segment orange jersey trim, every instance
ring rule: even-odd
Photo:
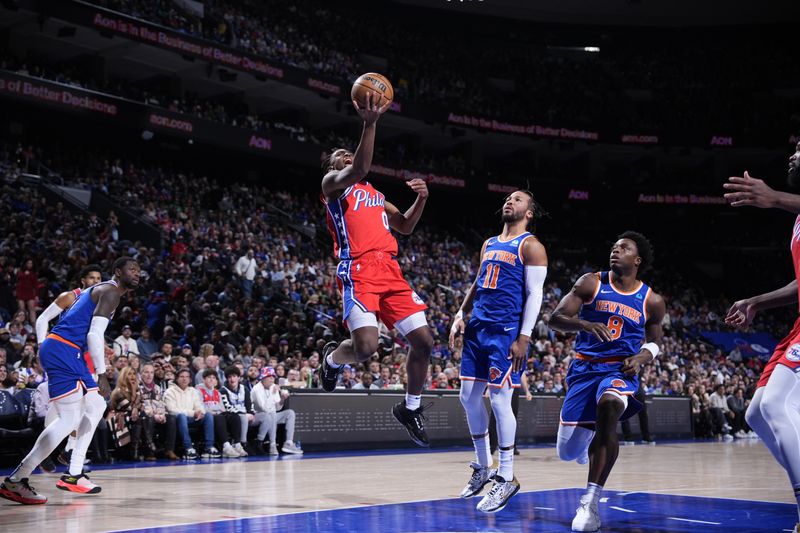
[[[63,343],[80,350],[80,347],[72,342],[68,340],[67,340],[56,334],[51,333],[47,337]]]

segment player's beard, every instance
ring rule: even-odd
[[[520,215],[516,213],[512,212],[507,214],[504,212],[500,214],[502,222],[507,224],[516,222],[520,220],[525,214]]]

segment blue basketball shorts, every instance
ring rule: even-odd
[[[579,423],[596,423],[597,404],[601,396],[608,391],[627,397],[627,406],[619,420],[625,420],[637,414],[642,406],[634,397],[639,385],[638,375],[628,377],[620,371],[622,361],[608,362],[594,362],[575,358],[572,362],[566,378],[567,392],[561,411],[561,423],[567,425],[575,425]]]
[[[39,353],[41,362],[47,374],[48,388],[51,401],[79,392],[92,390],[98,387],[84,359],[82,351],[78,346],[66,340],[50,334],[41,345]]]
[[[520,387],[521,372],[512,372],[512,361],[509,357],[511,346],[518,336],[519,324],[506,324],[488,323],[476,320],[471,320],[467,325],[464,333],[460,379],[466,381],[476,381],[487,382],[488,386],[500,388],[508,381],[512,388]]]

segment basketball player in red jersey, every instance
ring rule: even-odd
[[[790,332],[778,345],[763,372],[757,385],[757,389],[746,413],[746,421],[759,436],[781,466],[787,471],[798,505],[798,516],[800,514],[800,316]],[[724,186],[729,192],[724,196],[733,207],[748,206],[783,209],[797,215],[791,239],[791,252],[796,276],[795,280],[780,289],[735,302],[725,318],[726,324],[743,328],[748,326],[758,311],[798,303],[798,281],[800,277],[800,195],[773,190],[763,180],[752,178],[746,171],[743,177],[731,177]],[[800,186],[800,143],[797,143],[795,153],[789,158],[788,185],[794,188]],[[796,533],[800,532],[800,522],[793,528]]]
[[[95,264],[90,264],[80,270],[79,278],[81,287],[62,292],[37,318],[35,326],[38,345],[42,343],[47,336],[49,323],[72,306],[82,291],[86,290],[102,281],[101,267]],[[58,461],[69,467],[71,450],[75,447],[77,432],[73,431],[70,435],[65,448],[58,456]],[[94,365],[88,351],[83,356],[91,374],[95,373]],[[107,379],[104,375],[98,382],[98,386],[109,388]],[[49,417],[45,420],[46,426],[55,415],[54,410],[48,410]]]
[[[324,349],[319,374],[323,389],[329,392],[335,389],[339,374],[345,365],[366,361],[376,352],[378,345],[378,318],[390,329],[395,328],[406,338],[410,345],[406,364],[408,383],[406,398],[392,408],[392,414],[404,425],[413,441],[420,446],[429,446],[429,441],[423,423],[423,408],[419,405],[428,369],[433,340],[425,315],[427,307],[406,281],[395,258],[398,248],[391,229],[403,234],[411,234],[420,218],[429,194],[424,180],[411,180],[406,183],[418,196],[408,211],[402,212],[392,204],[365,179],[371,166],[377,121],[389,106],[379,107],[369,92],[365,108],[360,108],[357,102],[352,102],[364,123],[359,145],[354,154],[341,147],[323,158],[322,198],[327,208],[327,221],[334,240],[334,253],[340,260],[337,270],[337,282],[342,295],[344,311],[343,318],[352,336],[340,344],[328,343]]]

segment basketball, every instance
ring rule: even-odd
[[[366,104],[367,93],[371,92],[375,95],[380,95],[380,99],[377,103],[380,108],[393,101],[393,87],[390,81],[382,75],[377,73],[366,73],[357,78],[353,85],[351,92],[351,98],[357,102],[359,107],[364,108]]]

